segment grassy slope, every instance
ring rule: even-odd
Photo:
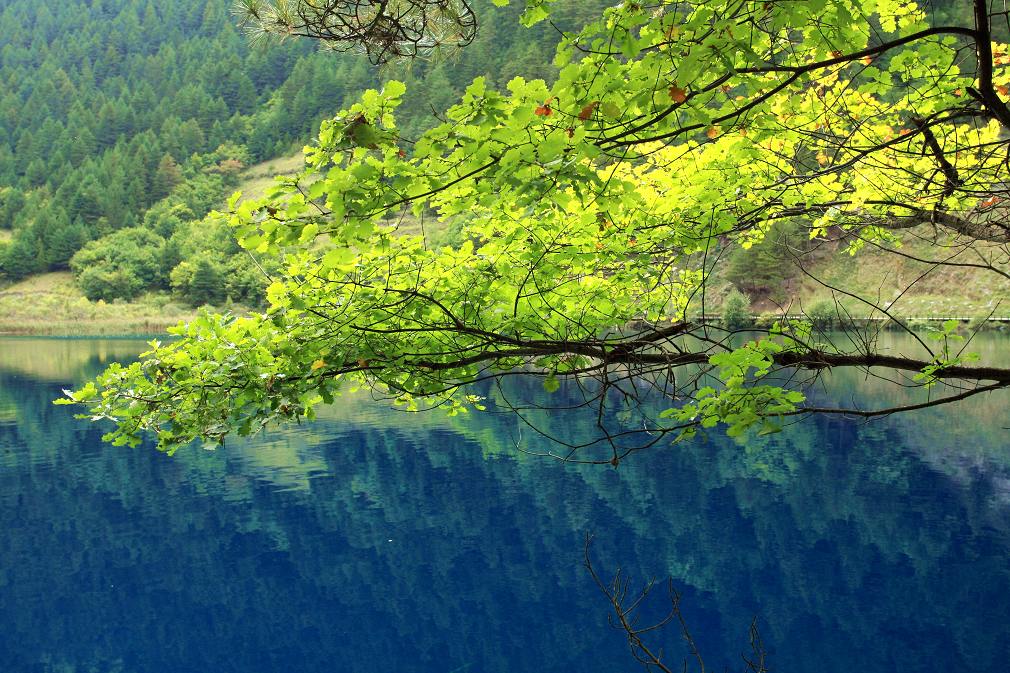
[[[248,167],[241,175],[242,182],[237,189],[243,193],[243,200],[256,199],[262,198],[269,187],[275,183],[275,176],[293,174],[299,172],[304,164],[301,150],[291,155],[274,159]]]
[[[793,308],[810,307],[815,301],[832,298],[832,290],[826,285],[844,289],[888,308],[896,317],[909,318],[983,317],[992,313],[994,317],[1010,317],[1010,281],[991,271],[968,268],[940,267],[915,261],[868,246],[854,255],[849,255],[835,243],[815,250],[800,258],[810,276],[794,267],[783,290]],[[900,252],[923,259],[944,260],[960,252],[952,261],[963,263],[979,263],[981,256],[1006,260],[1006,254],[993,246],[976,245],[969,249],[939,248],[910,235],[904,237]],[[833,297],[855,316],[867,316],[870,310],[866,304],[836,292]],[[754,305],[755,312],[779,312],[779,308],[774,302],[759,299]],[[997,268],[1010,272],[1010,265],[997,263]]]
[[[167,327],[192,317],[194,311],[173,303],[163,296],[147,296],[136,302],[109,304],[89,301],[77,287],[70,272],[53,272],[32,277],[22,282],[0,290],[0,334],[72,336],[99,335],[146,335],[163,333]]]

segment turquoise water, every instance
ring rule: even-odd
[[[751,618],[756,617],[775,672],[1005,671],[1010,660],[1010,443],[1006,440],[1007,395],[872,423],[814,418],[769,438],[738,443],[717,434],[689,445],[657,447],[613,468],[569,466],[516,451],[548,448],[504,413],[451,419],[439,414],[406,415],[361,396],[342,400],[313,424],[280,430],[215,452],[193,449],[169,458],[148,449],[113,448],[100,443],[101,428],[72,419],[72,411],[49,404],[66,387],[144,348],[138,341],[0,340],[0,671],[176,672],[279,671],[528,672],[637,670],[619,633],[607,626],[608,606],[581,565],[585,534],[593,532],[596,564],[603,573],[622,567],[637,582],[670,576],[683,596],[684,613],[711,670],[741,670]],[[893,401],[889,387],[852,378],[834,382],[818,395],[871,403]],[[663,641],[675,670],[685,653],[679,634],[670,630]],[[536,382],[516,380],[508,392],[536,399],[543,391]],[[994,337],[979,347],[992,354],[1010,349],[1010,342]]]

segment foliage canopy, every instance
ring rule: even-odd
[[[806,401],[801,385],[832,367],[887,371],[923,388],[943,380],[944,394],[902,410],[961,399],[1010,384],[1010,370],[976,365],[955,347],[952,327],[914,356],[879,353],[872,331],[835,343],[825,342],[803,321],[785,321],[746,341],[697,317],[705,308],[707,280],[727,249],[755,244],[777,221],[801,221],[810,237],[838,236],[852,247],[893,244],[896,231],[927,228],[936,241],[1010,242],[999,204],[1005,198],[1010,47],[993,40],[994,22],[1007,18],[977,0],[968,22],[946,24],[905,0],[812,0],[808,2],[697,0],[690,2],[630,2],[608,9],[577,33],[565,33],[556,54],[557,82],[515,78],[499,91],[478,76],[436,127],[416,138],[402,136],[394,117],[406,87],[392,80],[322,126],[301,174],[280,183],[263,202],[231,202],[230,220],[244,249],[284,262],[268,291],[269,308],[263,314],[241,317],[208,315],[178,330],[182,340],[154,348],[141,363],[113,367],[70,399],[119,424],[111,439],[132,444],[144,430],[154,430],[169,451],[195,438],[217,443],[233,430],[245,435],[275,420],[311,417],[313,407],[362,384],[411,408],[445,405],[453,412],[482,407],[468,384],[522,373],[542,376],[548,392],[569,380],[592,408],[625,405],[640,430],[614,435],[601,421],[596,440],[570,445],[566,457],[616,464],[632,450],[724,423],[732,434],[775,431],[790,416],[818,412],[873,416],[900,409],[820,408]],[[439,246],[397,231],[409,219],[458,223],[457,244]],[[668,410],[651,417],[637,401],[650,390],[669,397]],[[523,22],[534,24],[550,17],[550,2],[528,0]]]

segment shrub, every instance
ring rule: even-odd
[[[127,268],[116,268],[105,265],[84,268],[80,270],[77,276],[78,285],[88,298],[93,301],[100,300],[111,303],[121,299],[132,299],[139,295],[144,289],[144,281]]]
[[[76,277],[79,285],[89,299],[111,301],[118,298],[133,299],[144,290],[163,286],[165,281],[161,261],[165,240],[157,234],[138,228],[126,228],[118,231],[88,244],[74,255],[70,262],[70,266]]]
[[[269,282],[266,273],[273,273],[278,270],[279,264],[277,260],[269,258],[262,261],[260,265],[254,264],[246,255],[234,255],[225,262],[224,270],[226,275],[225,284],[225,291],[233,300],[249,306],[263,306],[266,301],[266,289]]]
[[[167,198],[156,203],[146,211],[143,220],[143,229],[152,231],[166,238],[170,237],[176,231],[193,218],[192,212],[183,204],[178,202],[171,198]]]
[[[41,271],[42,267],[38,258],[38,250],[28,236],[16,233],[9,243],[0,244],[0,274],[13,281],[18,281],[30,275]]]
[[[752,321],[750,313],[750,302],[746,296],[734,288],[727,295],[722,304],[722,321],[725,328],[732,330],[742,329],[751,325]]]
[[[814,302],[806,312],[806,315],[814,326],[820,328],[828,328],[840,322],[840,317],[838,312],[838,308],[834,301],[829,299],[822,299]]]
[[[188,293],[190,300],[196,305],[219,304],[224,298],[223,276],[219,267],[206,258],[201,258],[195,262]]]
[[[171,272],[171,284],[173,291],[185,299],[193,306],[210,305],[217,305],[226,297],[225,274],[220,264],[212,260],[206,255],[199,255],[193,259],[182,262]]]

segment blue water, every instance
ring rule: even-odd
[[[135,450],[103,446],[98,428],[49,403],[65,387],[143,348],[134,342],[0,340],[0,671],[51,672],[485,672],[636,671],[622,636],[607,625],[608,605],[581,564],[585,534],[594,533],[593,557],[602,575],[621,567],[636,584],[670,576],[683,596],[683,612],[710,670],[742,670],[740,655],[749,652],[747,629],[755,616],[774,672],[1006,671],[1010,660],[1010,445],[1005,438],[1007,396],[869,424],[833,419],[809,420],[777,436],[738,443],[716,434],[686,446],[661,445],[613,468],[564,465],[516,451],[545,449],[507,415],[484,414],[465,418],[401,414],[361,396],[341,401],[314,424],[272,431],[260,439],[212,452],[194,448],[169,458],[146,447]],[[824,393],[882,400],[884,388],[852,380]],[[675,671],[686,654],[678,631],[657,634]],[[517,381],[512,392],[537,395],[535,383]]]

